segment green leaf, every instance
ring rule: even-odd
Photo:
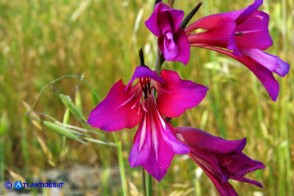
[[[86,123],[86,119],[83,114],[81,110],[73,103],[70,97],[63,94],[59,94],[59,96],[61,99],[61,100],[74,116],[83,123]]]
[[[63,136],[67,137],[74,140],[81,142],[81,143],[85,143],[84,141],[79,138],[76,134],[78,132],[75,132],[72,130],[55,123],[47,121],[43,121],[44,125],[48,128]]]

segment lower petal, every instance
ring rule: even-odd
[[[232,186],[228,181],[228,176],[221,172],[217,162],[211,162],[211,160],[215,158],[213,154],[210,154],[204,155],[200,158],[194,153],[193,152],[189,154],[189,155],[198,166],[203,170],[213,183],[216,188],[220,194],[222,196],[237,196],[236,192]]]
[[[237,181],[244,182],[251,184],[258,187],[263,188],[263,186],[260,182],[246,178],[242,176],[240,177],[241,176],[237,177],[231,177],[231,179],[233,179]]]
[[[175,154],[174,152],[166,142],[160,142],[158,148],[158,152],[155,152],[155,148],[151,149],[150,153],[147,159],[142,165],[142,167],[144,167],[148,173],[152,175],[153,177],[159,181],[164,177],[167,172],[168,169]],[[155,155],[159,154],[158,155],[158,156]]]
[[[149,157],[151,149],[152,145],[151,140],[151,135],[149,134],[150,128],[149,123],[147,123],[146,114],[144,112],[142,120],[136,133],[133,146],[129,157],[129,160],[131,167],[135,167],[141,165],[143,165],[148,159],[148,155]]]
[[[289,72],[289,68],[290,68],[289,64],[283,61],[278,57],[264,52],[258,49],[242,49],[242,53],[243,53],[253,59],[258,63],[266,68],[271,71],[274,72],[280,76],[284,76]]]
[[[189,150],[185,144],[178,140],[176,138],[173,134],[171,128],[163,119],[156,107],[153,95],[146,99],[146,106],[147,112],[143,113],[143,118],[141,122],[138,130],[135,137],[134,145],[131,152],[129,159],[130,165],[133,167],[137,166],[141,166],[145,168],[151,175],[159,181],[163,178],[167,171],[175,154],[183,154],[188,153]]]
[[[194,46],[201,47],[216,51],[229,56],[237,60],[242,63],[253,72],[263,85],[266,89],[268,93],[273,101],[276,101],[277,98],[279,93],[279,84],[275,79],[271,71],[265,67],[249,57],[245,56],[236,56],[231,53],[231,52],[219,48],[202,45],[196,45]]]

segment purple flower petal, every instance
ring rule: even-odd
[[[160,84],[159,86],[155,86],[158,92],[157,102],[159,111],[164,115],[170,117],[177,117],[183,113],[188,109],[192,108],[199,104],[203,99],[206,95],[208,88],[202,85],[193,82],[188,80],[182,80],[179,76],[177,72],[168,70],[161,70],[161,77],[166,81],[165,85]]]
[[[163,35],[168,32],[174,32],[173,28],[172,19],[170,13],[167,11],[163,11],[165,12],[158,13],[157,21],[159,28],[161,32],[161,35]]]
[[[253,72],[266,89],[269,95],[273,101],[276,101],[279,93],[279,84],[277,80],[274,77],[271,71],[270,71],[263,66],[255,62],[248,58],[239,58],[239,61],[243,63],[248,68]]]
[[[231,154],[229,161],[235,163],[239,163],[237,164],[231,164],[230,167],[227,167],[227,171],[230,175],[234,176],[243,176],[258,169],[264,168],[265,167],[264,164],[258,161],[253,160],[244,154],[240,152],[235,152]],[[219,155],[218,158],[219,162],[223,165],[230,164],[227,158],[221,155]],[[246,141],[245,139],[245,143],[246,145]]]
[[[261,4],[262,6],[263,0],[255,0],[254,3],[247,7],[246,9],[242,10],[241,14],[239,15],[237,19],[236,18],[237,23],[241,23],[245,21],[252,13],[260,7]]]
[[[160,36],[167,32],[167,31],[176,32],[180,27],[181,22],[184,16],[184,12],[181,10],[172,9],[167,5],[161,2],[156,5],[152,14],[149,19],[148,18],[145,22],[146,27],[155,35],[159,37]]]
[[[145,21],[145,24],[146,26],[154,35],[159,36],[161,35],[161,31],[157,22],[157,17],[158,13],[154,11],[148,20]]]
[[[180,29],[179,29],[177,33],[175,35],[175,43],[178,47],[178,55],[172,60],[175,61],[181,62],[185,65],[189,62],[190,56],[190,45],[185,33],[184,30]]]
[[[262,187],[262,184],[256,181],[248,179],[244,176],[248,173],[265,167],[261,162],[253,160],[244,154],[242,151],[246,143],[246,139],[238,140],[227,140],[217,137],[216,137],[197,129],[186,127],[180,127],[176,129],[178,138],[186,143],[190,147],[190,151],[189,155],[204,171],[212,181],[221,195],[224,196],[233,196],[237,195],[233,187],[229,184],[228,179],[234,179],[242,182],[246,182],[256,186]]]
[[[180,10],[171,9],[168,5],[161,3],[156,4],[154,11],[150,17],[145,23],[147,27],[154,35],[158,36],[158,45],[160,49],[164,56],[165,60],[170,61],[177,61],[186,64],[188,63],[190,55],[190,49],[188,40],[186,35],[180,27],[181,22],[184,16],[184,12]]]
[[[260,11],[254,11],[247,19],[247,20],[242,23],[238,25],[235,31],[237,35],[235,38],[239,48],[257,48],[259,49],[264,50],[271,46],[273,42],[269,33],[268,26],[269,22],[269,18],[268,14],[265,13]]]
[[[222,14],[214,14],[216,15],[211,15],[203,18],[195,22],[188,26],[185,30],[189,40],[190,44],[202,44],[212,46],[216,46],[225,48],[232,43],[228,43],[231,38],[232,34],[234,34],[236,26],[236,24],[234,20],[235,14],[231,15],[233,16],[229,16]],[[205,30],[202,32],[194,32],[194,31],[199,29],[200,30]]]
[[[195,129],[193,129],[189,127],[179,127],[178,130],[180,130],[181,135],[184,137],[185,143],[189,146],[193,148],[202,149],[202,150],[209,149],[214,152],[217,153],[224,154],[229,153],[234,151],[239,152],[241,152],[244,148],[246,144],[246,139],[238,140],[226,140],[216,136],[211,135],[208,133],[201,130]]]
[[[176,34],[172,34],[171,32],[166,33],[164,36],[159,37],[158,42],[159,47],[160,49],[163,53],[165,60],[170,61],[176,61],[181,62],[186,65],[188,63],[190,56],[190,45],[185,33],[182,29],[179,29],[177,33]]]
[[[157,75],[155,71],[153,71],[147,67],[145,66],[137,66],[135,71],[131,79],[127,85],[127,88],[125,89],[129,89],[132,85],[133,83],[136,79],[151,78],[154,82],[158,82],[162,84],[166,84],[165,83],[164,79],[163,79]]]
[[[164,56],[165,60],[170,61],[175,60],[178,55],[180,50],[178,46],[177,46],[175,42],[176,37],[174,37],[174,34],[170,32],[168,32],[163,36],[159,37],[158,42],[159,47],[162,52]]]
[[[114,131],[119,130],[125,128],[132,128],[136,126],[139,122],[141,118],[142,114],[140,103],[141,93],[138,89],[139,86],[137,85],[125,92],[125,86],[120,79],[118,82],[116,82],[104,100],[97,105],[95,109],[92,110],[90,114],[88,119],[88,123],[94,127],[99,128],[106,131]]]
[[[146,27],[155,35],[157,36],[161,36],[163,34],[159,24],[160,20],[157,19],[161,17],[160,16],[161,12],[170,10],[170,8],[166,5],[161,2],[156,5],[152,14],[145,22]]]
[[[229,56],[237,60],[242,63],[253,72],[263,85],[266,89],[268,93],[273,101],[276,101],[279,93],[279,84],[275,79],[271,71],[266,68],[265,66],[261,65],[260,64],[249,57],[243,56],[242,57],[233,55],[233,54],[228,51],[220,49],[215,47],[204,46],[200,46],[198,47],[203,47],[208,49],[216,51]]]
[[[259,50],[260,49],[242,49],[242,53],[243,53],[255,60],[257,63],[263,66],[269,70],[276,73],[280,76],[284,77],[289,71],[290,65],[287,63],[283,61],[278,57],[264,52]]]
[[[188,149],[183,143],[176,139],[171,127],[166,123],[156,107],[156,105],[153,97],[149,96],[145,103],[145,107],[148,112],[144,112],[143,117],[138,130],[136,134],[134,143],[129,159],[130,165],[133,167],[141,165],[143,167],[155,178],[160,181],[166,173],[175,154],[183,154],[188,153]]]
[[[182,10],[170,9],[169,12],[171,19],[172,23],[171,24],[173,28],[173,32],[177,32],[180,28],[180,25],[184,17],[184,12]],[[160,21],[160,18],[159,19]]]
[[[272,45],[272,40],[269,34],[268,29],[268,24],[269,18],[267,14],[263,12],[259,11],[251,10],[254,8],[258,8],[260,2],[256,2],[252,5],[246,9],[237,11],[227,12],[211,15],[203,18],[195,22],[188,26],[185,30],[188,35],[189,43],[196,43],[201,44],[201,43],[212,46],[216,46],[226,48],[233,51],[234,55],[238,56],[242,56],[242,53],[238,50],[243,47],[253,47],[261,49],[265,49]],[[191,33],[197,29],[202,29],[207,31],[200,33]]]
[[[231,179],[242,182],[245,182],[261,188],[263,188],[263,187],[262,183],[261,183],[257,181],[253,180],[243,177],[231,177]],[[264,166],[259,167],[262,169],[266,167],[262,164]]]

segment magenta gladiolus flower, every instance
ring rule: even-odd
[[[272,46],[272,40],[268,31],[269,15],[256,9],[264,2],[261,0],[256,0],[253,4],[242,10],[211,15],[203,18],[191,24],[185,29],[189,42],[191,46],[201,47],[213,50],[227,55],[239,61],[248,67],[257,77],[265,87],[273,101],[276,101],[279,91],[279,85],[273,76],[273,72],[282,77],[288,73],[289,69],[289,64],[283,61],[276,56],[267,53],[262,51]],[[196,30],[204,30],[201,32],[196,32]]]
[[[143,167],[154,177],[159,181],[164,176],[175,154],[184,154],[189,151],[188,147],[176,138],[173,133],[172,128],[165,120],[163,116],[172,117],[178,117],[186,110],[199,104],[205,96],[207,91],[206,87],[187,80],[182,80],[176,72],[167,70],[162,70],[159,77],[155,72],[144,66],[138,66],[131,80],[126,86],[120,81],[116,82],[104,100],[93,109],[89,116],[88,123],[93,126],[108,131],[116,131],[125,128],[132,128],[139,124],[134,140],[134,144],[130,153],[129,162],[132,167],[139,166]],[[154,89],[157,95],[155,97]]]
[[[256,170],[265,168],[264,164],[258,161],[252,159],[245,155],[242,151],[246,144],[246,138],[239,140],[226,140],[209,134],[203,131],[194,128],[186,127],[180,127],[176,129],[177,137],[185,143],[190,149],[189,155],[198,166],[202,168],[215,185],[221,196],[233,196],[237,195],[234,189],[228,181],[230,179],[236,180],[242,182],[246,182],[259,187],[263,187],[261,183],[244,177],[247,173],[252,172]]]
[[[154,11],[150,17],[145,23],[147,27],[152,33],[158,37],[158,44],[160,49],[164,56],[165,60],[170,61],[178,61],[184,63],[182,64],[187,64],[189,60],[190,56],[190,48],[188,40],[184,31],[180,26],[182,20],[184,16],[184,12],[180,10],[171,9],[169,6],[161,2],[155,6]]]

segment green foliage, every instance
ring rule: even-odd
[[[63,136],[67,137],[73,140],[80,141],[78,142],[84,143],[78,136],[77,134],[79,133],[75,132],[74,131],[63,126],[62,125],[62,124],[53,123],[48,121],[43,121],[44,125],[53,131],[54,131],[59,134]]]

